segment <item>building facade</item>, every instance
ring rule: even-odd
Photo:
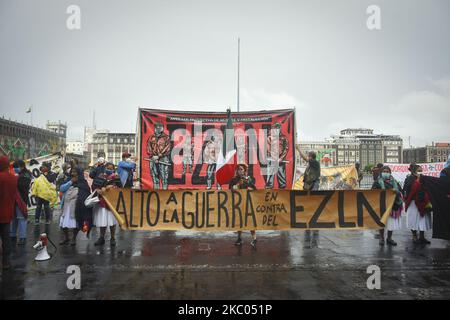
[[[66,153],[74,154],[83,155],[84,149],[84,142],[79,140],[67,140],[66,145],[67,145],[66,149]]]
[[[89,146],[90,162],[90,166],[96,163],[97,158],[101,156],[105,158],[107,162],[110,162],[116,164],[121,161],[122,153],[125,152],[129,152],[132,156],[136,156],[136,135],[133,133],[118,133],[100,132],[96,132],[93,136],[92,142]]]
[[[47,123],[46,129],[36,127],[2,118],[0,118],[0,155],[7,155],[11,160],[36,158],[37,157],[59,152],[64,152],[66,147],[66,139],[67,125],[60,122],[51,122]]]
[[[446,162],[450,153],[450,143],[446,142],[440,142],[438,143],[434,143],[430,146],[411,148],[404,149],[403,154],[404,163],[425,163],[442,162]]]
[[[333,135],[325,141],[306,141],[299,144],[301,150],[305,153],[308,151],[314,151],[318,154],[318,159],[323,165],[323,153],[327,152],[325,158],[330,158],[329,166],[335,166],[348,165],[360,162],[362,169],[367,165],[375,165],[378,163],[402,163],[403,155],[403,141],[399,136],[395,135],[374,134],[372,129],[357,128],[359,129],[349,129],[341,130],[339,135]],[[307,164],[301,159],[301,165],[303,166]]]

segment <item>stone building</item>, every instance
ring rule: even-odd
[[[362,169],[367,165],[374,165],[378,163],[401,163],[403,156],[403,141],[399,136],[395,135],[374,134],[372,129],[357,128],[359,129],[347,129],[341,130],[339,135],[333,135],[324,141],[308,141],[300,142],[300,148],[303,152],[314,151],[318,154],[318,160],[324,165],[323,157],[324,153],[330,160],[329,165],[336,166],[352,164],[360,162]],[[301,165],[303,166],[307,164],[301,159]]]
[[[101,132],[97,131],[93,136],[92,141],[89,145],[90,163],[92,166],[96,161],[99,156],[105,157],[106,161],[116,164],[121,161],[121,157],[123,152],[129,152],[132,156],[136,156],[136,135],[133,133],[119,133]]]
[[[28,159],[37,157],[58,152],[64,152],[66,147],[66,139],[67,125],[60,122],[48,122],[45,129],[9,120],[2,117],[0,120],[0,155],[7,155],[11,160],[24,159]]]
[[[404,163],[425,163],[442,162],[446,162],[450,153],[450,142],[441,142],[435,143],[433,142],[431,146],[428,145],[423,147],[409,148],[403,150],[403,157]]]

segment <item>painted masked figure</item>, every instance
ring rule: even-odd
[[[204,160],[207,164],[207,189],[211,189],[213,184],[214,184],[214,179],[216,167],[217,158],[217,154],[216,150],[217,146],[214,136],[211,136],[210,140],[207,140],[204,145]]]
[[[286,136],[281,133],[281,126],[278,122],[271,126],[271,132],[267,139],[267,154],[268,162],[266,184],[266,189],[272,189],[274,186],[275,175],[277,176],[279,189],[286,189],[286,158],[289,148],[289,144]]]
[[[156,123],[154,129],[154,135],[150,136],[147,146],[147,152],[149,156],[148,160],[150,163],[150,169],[153,182],[153,189],[160,189],[162,183],[162,189],[164,190],[168,189],[168,171],[170,164],[170,156],[171,148],[170,137],[164,133],[164,126],[160,123]]]
[[[187,139],[184,146],[182,161],[183,169],[183,173],[181,174],[185,175],[187,173],[191,173],[192,171],[193,160],[194,154],[194,149],[189,140],[191,139]]]

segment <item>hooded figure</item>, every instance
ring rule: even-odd
[[[78,229],[82,229],[84,222],[87,222],[89,227],[87,235],[88,235],[91,229],[92,223],[92,208],[89,208],[84,205],[85,199],[91,194],[91,190],[87,182],[84,177],[84,173],[81,168],[77,167],[76,169],[78,176],[77,182],[73,183],[72,186],[78,189],[78,195],[76,203],[75,212],[75,216],[77,223]]]
[[[0,157],[0,204],[1,208],[0,213],[0,234],[2,242],[2,248],[3,268],[6,269],[10,267],[9,258],[11,249],[10,234],[9,236],[10,228],[10,223],[13,217],[17,190],[17,177],[9,173],[9,159],[6,157]]]

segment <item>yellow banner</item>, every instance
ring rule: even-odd
[[[321,167],[321,175],[319,181],[319,190],[350,190],[358,188],[358,173],[354,165],[345,165],[347,166],[325,167]],[[303,180],[304,176],[302,175],[294,184],[293,189],[298,190],[303,190]]]
[[[383,227],[392,208],[395,198],[395,193],[390,190],[336,190],[307,192],[299,190],[150,190],[125,189],[109,189],[103,195],[123,229],[130,230],[180,230],[185,229],[203,231],[269,230],[314,229],[344,229],[348,230],[363,229],[378,229]]]

